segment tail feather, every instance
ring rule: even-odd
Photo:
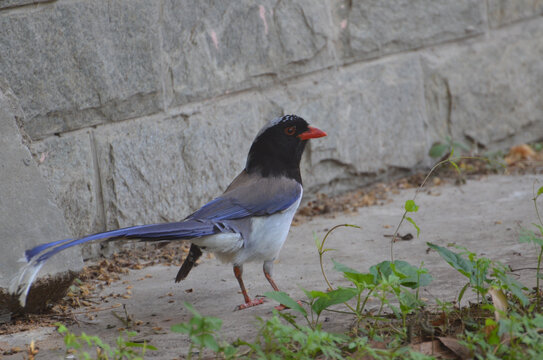
[[[69,239],[61,240],[39,245],[31,249],[25,251],[25,256],[23,260],[27,262],[19,271],[18,275],[11,282],[9,292],[19,295],[19,301],[24,308],[29,290],[39,271],[46,261],[56,254],[71,247],[86,243],[127,239],[137,239],[143,241],[155,241],[189,239],[211,235],[228,229],[223,225],[214,222],[191,219],[179,222],[160,224],[142,225],[104,232],[91,235],[78,239]]]
[[[202,254],[200,247],[194,244],[191,244],[190,250],[177,275],[175,281],[176,283],[181,281],[185,279],[199,258]]]

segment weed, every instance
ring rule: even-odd
[[[313,328],[306,326],[298,326],[290,315],[281,313],[274,309],[272,317],[267,320],[259,319],[261,325],[258,338],[254,343],[250,343],[242,341],[239,341],[235,344],[239,346],[243,345],[247,346],[251,349],[251,353],[255,354],[258,358],[271,359],[311,359],[321,355],[327,358],[334,359],[343,359],[341,348],[340,344],[347,342],[348,338],[344,335],[338,335],[323,331],[319,325]]]
[[[193,354],[194,347],[196,346],[198,350],[198,358],[201,359],[203,351],[206,348],[218,354],[222,354],[227,358],[234,356],[237,350],[232,346],[227,344],[220,345],[217,339],[216,332],[222,328],[222,320],[218,318],[209,316],[203,316],[190,304],[185,301],[184,305],[193,315],[189,322],[176,324],[171,326],[171,331],[181,333],[188,334],[190,339],[190,344],[187,355],[187,359],[191,359]]]
[[[543,223],[538,207],[537,203],[537,199],[543,194],[543,186],[538,189],[536,193],[535,188],[535,184],[534,182],[533,192],[534,196],[532,200],[533,200],[535,210],[538,220],[539,224],[533,224],[537,229],[539,231],[539,235],[532,231],[527,229],[523,229],[520,237],[519,238],[519,242],[524,243],[532,243],[540,248],[538,258],[536,273],[536,305],[537,309],[540,309],[541,302],[540,283],[540,279],[542,278],[541,269],[541,265],[543,253]]]
[[[467,153],[471,150],[469,146],[461,142],[452,141],[454,140],[450,136],[446,136],[443,142],[435,142],[431,147],[429,151],[429,156],[435,159],[439,159],[448,154],[452,153],[455,148]]]
[[[540,332],[543,327],[543,315],[539,314],[529,315],[530,314],[521,315],[517,313],[511,313],[508,317],[497,321],[493,319],[486,319],[484,326],[481,327],[474,331],[466,331],[461,337],[461,344],[467,348],[474,354],[476,359],[540,359],[543,352],[543,344]]]
[[[450,265],[469,280],[467,284],[460,290],[457,301],[460,304],[467,288],[470,287],[477,293],[477,302],[486,301],[485,297],[488,291],[491,286],[497,289],[508,291],[513,295],[524,305],[528,305],[528,298],[524,295],[523,291],[526,287],[508,275],[509,268],[499,262],[483,257],[477,257],[475,253],[470,252],[465,249],[463,253],[456,253],[446,248],[428,242],[427,244],[431,249],[436,250],[441,257]]]
[[[93,336],[83,333],[79,336],[69,331],[63,324],[57,323],[57,331],[64,336],[64,341],[66,348],[66,355],[70,355],[79,359],[116,360],[124,359],[139,360],[143,358],[147,350],[158,350],[154,347],[145,342],[141,343],[131,342],[126,340],[120,335],[116,340],[117,347],[112,347],[97,336]],[[94,357],[84,350],[85,348],[96,350],[96,357]],[[135,332],[126,332],[127,338],[134,337],[137,333]]]

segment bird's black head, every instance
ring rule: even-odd
[[[249,173],[258,173],[263,176],[268,177],[272,176],[277,177],[285,176],[296,180],[301,184],[300,163],[302,155],[308,139],[326,136],[326,133],[314,127],[310,127],[304,119],[295,115],[285,115],[269,122],[259,132],[250,149],[245,170]]]

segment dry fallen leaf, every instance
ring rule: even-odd
[[[411,345],[412,349],[423,354],[433,356],[437,358],[444,359],[455,359],[457,358],[456,354],[446,347],[442,345],[442,343],[437,340],[432,340],[434,341],[429,341]]]
[[[521,160],[531,159],[531,158],[535,157],[536,153],[529,145],[525,144],[521,144],[511,148],[508,154],[504,159],[505,163],[508,165],[510,165]]]
[[[449,337],[438,337],[439,341],[448,349],[461,359],[468,359],[472,357],[470,350],[461,344],[460,343],[457,338]]]
[[[492,298],[495,310],[495,320],[498,321],[503,317],[507,315],[508,305],[507,299],[505,295],[501,289],[496,289],[490,286],[489,292]]]

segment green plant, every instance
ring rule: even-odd
[[[537,268],[536,273],[536,305],[538,310],[541,304],[540,283],[540,279],[542,278],[541,269],[541,265],[543,253],[543,222],[538,209],[537,200],[543,193],[543,187],[540,187],[536,193],[535,188],[535,184],[534,182],[533,192],[534,196],[532,200],[533,200],[535,210],[539,223],[539,224],[532,223],[539,230],[539,235],[532,231],[527,229],[522,229],[521,235],[519,238],[519,242],[524,243],[532,243],[540,248],[538,256]]]
[[[436,250],[441,257],[450,265],[469,280],[461,290],[458,297],[459,305],[468,287],[470,287],[476,292],[478,302],[481,300],[485,301],[485,297],[491,285],[495,288],[509,292],[513,295],[525,306],[529,301],[522,291],[526,289],[525,286],[508,275],[508,267],[500,263],[484,257],[477,257],[475,253],[470,252],[465,249],[463,253],[456,253],[446,248],[427,242],[427,244],[431,249]]]
[[[77,335],[69,331],[63,324],[57,323],[57,331],[64,336],[64,341],[66,348],[66,355],[70,354],[80,359],[114,360],[127,359],[138,360],[143,358],[147,350],[158,350],[154,347],[144,342],[142,343],[131,342],[126,340],[120,335],[116,340],[117,347],[112,347],[97,336],[87,335],[84,331],[81,335]],[[84,348],[96,350],[96,357],[92,357]],[[137,333],[135,332],[126,332],[127,338],[134,337]]]
[[[270,319],[266,320],[259,318],[261,324],[258,337],[254,343],[251,343],[239,340],[236,343],[237,347],[243,345],[248,346],[253,354],[262,359],[313,359],[320,355],[330,359],[343,359],[342,352],[340,344],[347,342],[349,338],[344,335],[334,334],[323,331],[320,326],[313,327],[297,325],[293,317],[288,314],[280,313],[274,309],[273,315]]]
[[[352,283],[354,287],[334,289],[329,282],[331,290],[327,292],[303,290],[309,300],[310,314],[299,304],[283,292],[270,292],[263,294],[267,297],[273,299],[299,313],[307,320],[309,325],[313,328],[317,328],[320,315],[323,311],[346,312],[330,309],[331,306],[343,303],[349,309],[348,313],[355,315],[359,323],[364,317],[364,309],[370,297],[375,296],[382,302],[377,317],[381,316],[386,305],[398,318],[400,318],[405,326],[406,316],[425,304],[420,300],[418,290],[422,286],[428,285],[432,279],[425,267],[415,267],[404,261],[384,261],[370,268],[368,273],[362,273],[333,260],[335,270],[343,273],[344,277]],[[346,302],[356,297],[356,305],[351,305]],[[391,298],[396,300],[397,304],[391,301]],[[415,294],[410,291],[416,289]]]
[[[218,318],[209,316],[203,316],[190,304],[185,301],[184,306],[194,315],[188,322],[176,324],[171,326],[171,331],[178,333],[188,334],[190,339],[190,345],[188,350],[187,359],[191,359],[195,345],[198,349],[198,358],[201,359],[203,349],[206,348],[211,350],[216,353],[221,353],[227,358],[234,356],[236,352],[236,348],[227,344],[220,345],[216,338],[216,332],[222,328],[222,320]]]
[[[469,152],[470,150],[469,146],[461,142],[452,141],[454,140],[451,137],[447,135],[443,142],[435,142],[431,147],[429,151],[429,156],[435,159],[441,158],[447,154],[452,153],[455,148],[465,151],[465,152]]]
[[[530,145],[533,149],[534,151],[539,152],[543,150],[543,143],[541,142],[537,142],[535,143],[534,143]]]
[[[487,318],[484,325],[473,331],[467,331],[462,335],[460,343],[468,349],[476,359],[509,359],[513,360],[534,359],[541,359],[543,352],[543,345],[540,332],[543,327],[543,315],[537,313],[532,315],[528,314],[511,313],[508,317],[498,320]]]

